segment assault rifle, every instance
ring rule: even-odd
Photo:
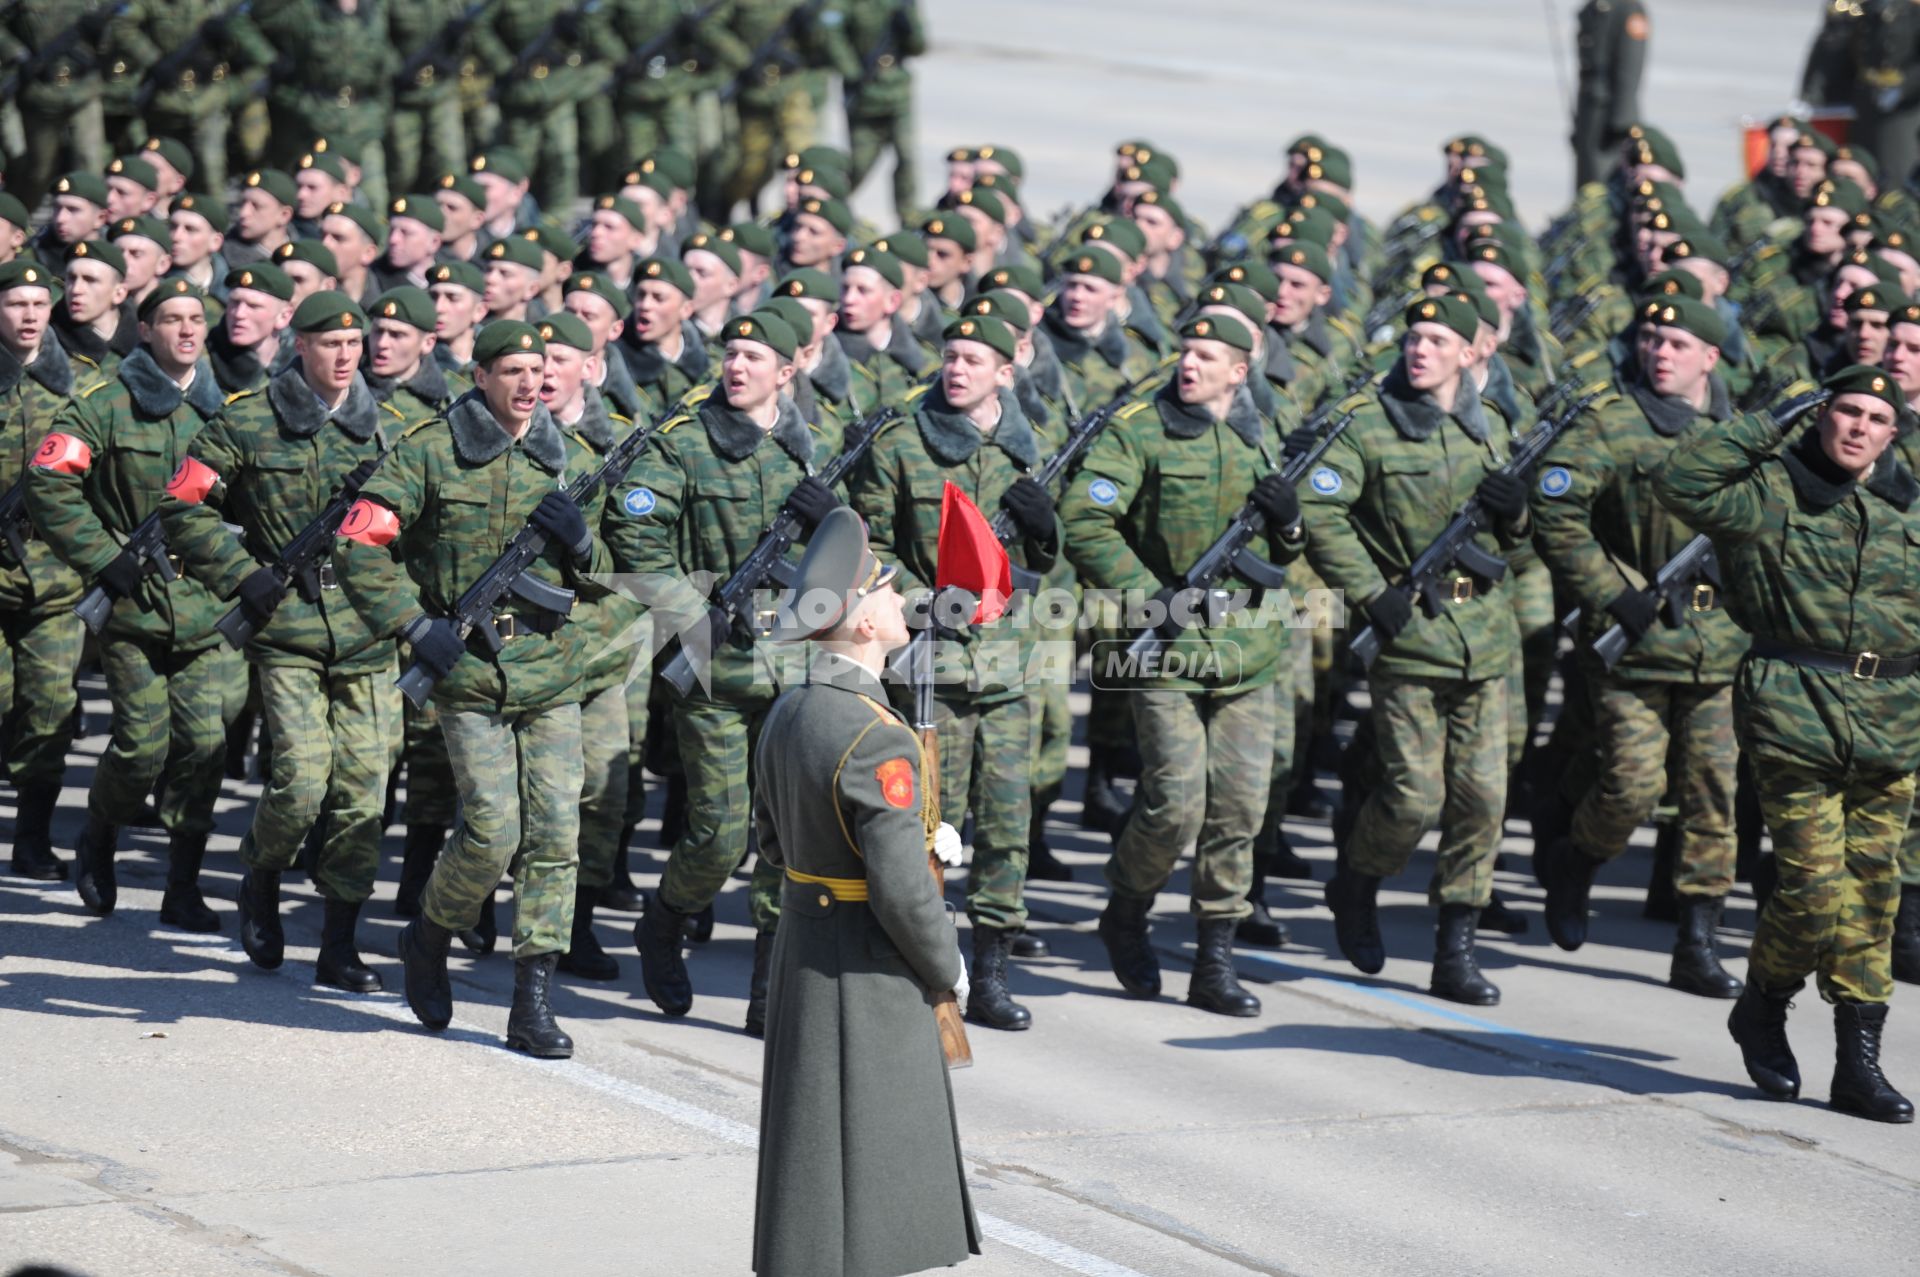
[[[785,70],[799,65],[799,57],[789,45],[803,29],[815,20],[825,0],[807,0],[794,8],[775,30],[754,49],[748,63],[719,93],[719,101],[724,104],[734,101],[753,78],[765,69],[777,66]]]
[[[158,574],[164,581],[171,582],[177,579],[177,573],[168,557],[164,530],[157,508],[133,529],[116,560],[128,562],[144,573]],[[102,633],[115,600],[104,587],[96,583],[87,592],[73,610],[93,635]]]
[[[0,536],[11,552],[16,563],[23,566],[27,563],[25,542],[32,530],[31,518],[25,504],[25,478],[24,474],[4,494],[0,494]]]
[[[458,16],[451,20],[410,55],[393,76],[393,84],[400,90],[413,88],[416,77],[431,64],[437,73],[453,67],[456,61],[450,51],[458,47],[474,24],[495,0],[476,0]]]

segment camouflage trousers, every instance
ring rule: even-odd
[[[775,102],[736,103],[732,111],[734,127],[729,130],[731,145],[721,148],[723,161],[732,155],[720,190],[729,207],[753,200],[774,174],[774,157],[812,145],[817,125],[816,113],[804,86],[795,85]]]
[[[940,753],[940,818],[959,829],[970,811],[973,815],[972,856],[967,887],[968,915],[975,924],[1013,931],[1025,925],[1023,890],[1028,865],[1032,786],[1027,763],[1032,756],[1034,721],[1024,696],[980,704],[935,697],[934,718]]]
[[[569,702],[513,716],[441,709],[440,719],[460,800],[460,819],[421,896],[423,911],[435,924],[457,932],[472,928],[503,875],[511,871],[515,902],[513,957],[566,952],[570,945],[576,887],[580,797],[583,777],[579,705]]]
[[[401,696],[395,685],[398,661],[390,654],[387,665],[377,671],[346,673],[287,666],[259,666],[264,721],[272,743],[263,792],[240,847],[241,860],[250,868],[279,874],[293,865],[316,820],[326,819],[313,877],[325,898],[349,902],[366,900],[377,878],[387,780],[402,741]]]
[[[1600,755],[1598,776],[1574,809],[1571,839],[1580,853],[1603,862],[1622,854],[1633,832],[1651,819],[1672,778],[1680,839],[1673,884],[1682,895],[1724,897],[1733,886],[1737,845],[1734,826],[1734,795],[1739,749],[1734,735],[1731,685],[1613,680],[1589,667],[1589,685]]]
[[[905,223],[917,203],[917,172],[914,158],[916,139],[912,110],[908,108],[892,114],[862,117],[848,116],[848,142],[851,159],[850,180],[853,187],[858,188],[886,151],[891,151],[894,159],[892,178],[893,203],[898,218]]]
[[[430,190],[440,174],[463,169],[468,151],[460,100],[457,93],[447,93],[436,100],[417,106],[394,107],[388,119],[384,139],[389,187],[394,192]]]
[[[1358,873],[1386,879],[1402,871],[1424,834],[1438,823],[1440,836],[1436,868],[1428,889],[1430,903],[1484,906],[1490,901],[1493,863],[1502,833],[1507,781],[1508,684],[1505,677],[1471,680],[1406,677],[1376,672],[1372,678],[1370,783],[1340,857]]]
[[[1176,691],[1145,690],[1129,693],[1142,766],[1135,804],[1107,866],[1107,880],[1115,895],[1152,898],[1166,885],[1185,846],[1195,844],[1192,896],[1192,912],[1204,917],[1238,919],[1252,912],[1246,896],[1252,883],[1254,842],[1266,810],[1275,736],[1273,683],[1254,689],[1213,697]]]
[[[1896,863],[1916,791],[1914,775],[1839,778],[1756,755],[1751,763],[1778,865],[1778,884],[1761,915],[1749,953],[1749,980],[1764,990],[1785,991],[1814,974],[1821,997],[1830,1002],[1884,1003],[1892,996],[1891,939],[1900,890]]]
[[[1294,627],[1285,634],[1279,674],[1275,686],[1275,743],[1266,811],[1262,826],[1263,839],[1281,826],[1290,796],[1309,755],[1310,738],[1302,735],[1303,718],[1307,731],[1311,731],[1315,677],[1313,663],[1316,638],[1313,629]]]
[[[617,684],[589,694],[579,706],[584,779],[579,808],[579,885],[583,890],[603,888],[611,882],[627,808],[630,760],[629,713],[625,688]]]
[[[1910,818],[1898,860],[1899,879],[1903,887],[1920,891],[1920,814],[1916,814]],[[1920,775],[1915,780],[1920,784]]]
[[[579,118],[576,103],[564,101],[540,106],[504,105],[499,140],[536,164],[534,195],[542,208],[560,211],[570,210],[579,192],[580,167],[579,144]]]
[[[113,637],[101,644],[100,659],[112,705],[110,740],[97,766],[89,796],[89,813],[117,826],[137,820],[157,782],[160,823],[171,833],[195,837],[212,832],[213,810],[223,776],[226,739],[223,713],[228,691],[241,667],[240,656],[223,645],[187,652],[143,640]]]
[[[644,672],[625,687],[625,694],[628,728],[628,773],[623,826],[636,826],[644,819],[646,803],[644,775],[650,719],[651,679]]]
[[[1518,767],[1535,730],[1543,718],[1558,644],[1558,635],[1552,579],[1544,563],[1534,560],[1512,576],[1508,596],[1514,610],[1521,641],[1521,658],[1508,675],[1508,756],[1510,769]]]
[[[441,724],[441,712],[431,703],[417,708],[404,701],[404,756],[406,771],[406,797],[402,814],[403,824],[452,827],[457,815],[457,792]]]
[[[1033,818],[1040,819],[1061,795],[1068,769],[1068,756],[1073,726],[1069,697],[1071,671],[1066,677],[1028,685],[1024,698],[1032,723],[1032,750],[1030,764],[1031,807]]]
[[[66,754],[73,737],[73,713],[78,699],[74,683],[83,648],[83,625],[67,606],[44,612],[30,609],[0,609],[0,720],[5,722],[5,735],[0,741],[7,777],[18,792],[30,786],[59,786],[66,767]]]
[[[696,912],[712,904],[746,854],[751,817],[750,759],[773,697],[733,704],[696,697],[676,699],[673,710],[674,730],[687,785],[687,829],[672,850],[658,890],[661,897],[676,912]],[[782,879],[781,870],[757,859],[749,890],[749,907],[756,930],[771,934],[777,927]]]

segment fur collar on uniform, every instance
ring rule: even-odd
[[[1137,335],[1151,349],[1157,352],[1167,351],[1170,340],[1144,289],[1138,282],[1129,286],[1128,293],[1130,308],[1125,327]]]
[[[255,349],[235,346],[222,324],[212,328],[207,337],[206,352],[222,388],[229,393],[259,389],[267,383],[271,374],[262,364]]]
[[[681,328],[682,349],[678,358],[669,360],[655,343],[629,343],[623,352],[627,362],[627,369],[636,385],[655,385],[662,381],[670,368],[676,368],[695,383],[703,380],[710,366],[703,335],[693,323],[687,321]]]
[[[923,344],[938,347],[942,344],[944,330],[949,320],[940,299],[930,290],[924,290],[919,297],[919,310],[909,326],[914,337]]]
[[[584,412],[580,419],[564,429],[576,434],[597,452],[604,453],[612,447],[615,441],[613,424],[603,397],[596,388],[589,386],[584,388]]]
[[[848,359],[866,366],[881,356],[892,360],[911,375],[917,376],[928,367],[929,357],[913,335],[909,326],[896,320],[890,322],[888,344],[883,348],[876,347],[866,335],[838,329],[836,334]]]
[[[472,465],[486,464],[504,453],[515,443],[497,421],[477,387],[456,399],[446,414],[457,455],[462,462]],[[536,405],[530,426],[520,441],[522,450],[546,471],[557,475],[563,471],[566,460],[564,440],[545,405]]]
[[[32,364],[24,366],[4,347],[0,347],[0,395],[9,394],[17,387],[23,375],[28,376],[52,393],[61,397],[69,396],[73,389],[72,367],[56,333],[50,326],[43,331],[40,349]]]
[[[763,439],[770,436],[788,453],[803,465],[810,464],[813,456],[812,433],[790,397],[784,394],[779,397],[779,416],[772,430],[767,432],[753,419],[729,406],[721,394],[713,394],[700,406],[699,414],[715,450],[728,461],[739,462],[752,455]]]
[[[362,442],[373,437],[378,423],[378,406],[363,377],[357,372],[339,408],[330,410],[308,384],[301,368],[295,367],[276,375],[268,385],[266,395],[282,429],[298,437],[306,438],[317,434],[330,420],[349,436]]]
[[[122,361],[116,375],[143,416],[152,419],[168,417],[179,408],[183,400],[204,418],[211,419],[219,414],[224,406],[225,400],[208,361],[204,356],[198,361],[192,382],[184,394],[176,383],[159,368],[143,345],[136,349]]]
[[[438,410],[447,404],[452,396],[443,371],[432,359],[423,359],[414,376],[403,383],[396,378],[379,377],[369,373],[362,373],[376,401],[383,404],[389,402],[399,390],[406,389]]]
[[[1117,369],[1124,364],[1127,353],[1126,334],[1123,325],[1110,319],[1097,338],[1090,338],[1084,331],[1072,328],[1064,321],[1057,304],[1046,311],[1042,322],[1060,360],[1067,365],[1079,365],[1091,354],[1096,354],[1110,366]]]
[[[1014,393],[1006,388],[997,392],[1002,416],[991,433],[984,432],[965,415],[948,406],[942,387],[935,385],[923,398],[915,415],[921,436],[931,456],[942,465],[950,466],[964,463],[986,442],[993,442],[1025,469],[1030,469],[1038,462],[1038,450],[1032,427]]]
[[[1176,384],[1170,383],[1159,391],[1155,398],[1155,404],[1166,433],[1173,438],[1194,439],[1206,434],[1215,423],[1203,406],[1185,404],[1179,399]],[[1249,446],[1258,449],[1264,441],[1264,422],[1254,405],[1250,395],[1242,387],[1234,396],[1224,423]]]
[[[1909,509],[1920,495],[1920,484],[1889,448],[1876,463],[1865,484],[1861,485],[1832,462],[1821,447],[1818,427],[1809,427],[1780,455],[1800,499],[1817,510],[1829,509],[1843,501],[1860,486],[1903,511]]]
[[[1015,376],[1014,394],[1031,425],[1037,430],[1045,428],[1051,421],[1051,409],[1043,396],[1039,393],[1035,379],[1030,369],[1016,367]]]
[[[1489,428],[1484,407],[1471,385],[1470,378],[1463,377],[1452,414],[1442,411],[1428,393],[1415,390],[1407,382],[1403,363],[1396,362],[1383,387],[1379,400],[1389,419],[1404,439],[1419,441],[1429,438],[1450,415],[1470,438],[1485,443],[1489,437]]]
[[[1056,403],[1065,402],[1066,394],[1062,366],[1051,336],[1045,330],[1036,330],[1033,335],[1034,359],[1026,370],[1032,381],[1033,388],[1045,400]]]
[[[638,389],[631,374],[626,352],[620,344],[610,343],[602,349],[605,371],[598,390],[613,410],[636,420],[642,415],[643,409]]]
[[[103,363],[110,356],[124,357],[132,353],[139,344],[138,323],[133,307],[123,302],[119,308],[119,323],[112,338],[102,338],[91,325],[75,325],[67,318],[64,308],[56,309],[49,327],[57,332],[65,349],[98,365]]]
[[[1299,342],[1319,356],[1323,358],[1330,354],[1333,348],[1333,344],[1323,312],[1316,307],[1305,324],[1298,332],[1291,335],[1290,342]]]
[[[1290,350],[1291,332],[1268,324],[1266,336],[1266,354],[1262,372],[1266,380],[1282,385],[1291,385],[1298,376],[1298,369]]]
[[[1486,386],[1480,390],[1480,395],[1492,403],[1509,422],[1518,422],[1522,415],[1517,389],[1511,369],[1502,356],[1496,352],[1487,364],[1489,376]]]
[[[851,392],[851,365],[837,333],[829,333],[821,344],[821,353],[817,366],[805,374],[813,389],[833,405],[849,403]]]
[[[1718,372],[1710,376],[1710,398],[1705,413],[1697,412],[1692,403],[1680,397],[1661,395],[1642,377],[1636,377],[1627,387],[1655,432],[1665,437],[1676,437],[1691,426],[1697,417],[1702,415],[1715,422],[1727,421],[1732,414],[1727,387]]]

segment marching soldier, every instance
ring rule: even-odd
[[[386,4],[388,36],[396,57],[391,111],[385,122],[386,179],[391,190],[424,190],[436,176],[464,167],[467,149],[458,78],[468,28],[477,18],[478,5],[461,0],[391,0]]]
[[[316,138],[326,138],[359,161],[360,174],[356,184],[375,208],[385,203],[389,190],[382,140],[398,56],[386,23],[386,5],[349,0],[284,0],[256,19],[268,39],[284,55],[275,66],[268,93],[273,147],[280,163],[291,166]]]
[[[375,300],[370,310],[366,380],[377,402],[392,405],[403,424],[408,426],[444,414],[465,385],[455,388],[434,356],[436,315],[433,298],[423,290],[409,286],[390,290]]]
[[[88,385],[114,374],[123,358],[137,348],[140,338],[135,310],[127,305],[126,264],[123,253],[111,243],[87,240],[72,245],[65,258],[66,299],[51,323],[78,376]]]
[[[83,171],[98,171],[106,148],[99,49],[115,6],[85,0],[39,0],[10,6],[0,18],[0,64],[18,68],[16,96],[26,149],[8,177],[7,187],[30,207],[36,205],[53,180],[63,157]]]
[[[293,283],[282,270],[268,262],[230,269],[225,279],[226,301],[223,317],[207,338],[207,354],[215,376],[225,394],[263,390],[271,376],[285,366],[282,356],[284,337],[293,318]]]
[[[912,75],[905,60],[926,53],[926,33],[917,0],[863,0],[843,6],[845,37],[857,64],[853,76],[842,67],[851,160],[849,178],[856,189],[887,150],[893,152],[892,192],[896,214],[904,224],[917,201]]]
[[[1578,15],[1579,84],[1572,132],[1576,187],[1605,179],[1602,156],[1617,150],[1629,127],[1639,119],[1639,86],[1649,43],[1650,21],[1641,0],[1588,0]]]

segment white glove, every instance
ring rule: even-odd
[[[941,864],[949,868],[958,868],[962,864],[963,854],[963,843],[958,831],[948,823],[941,822],[934,835],[933,854]]]
[[[956,932],[956,944],[960,960],[959,975],[953,989],[956,998],[964,1010],[970,991],[969,966],[964,948],[960,946],[958,937]],[[950,828],[943,824],[942,829]]]

